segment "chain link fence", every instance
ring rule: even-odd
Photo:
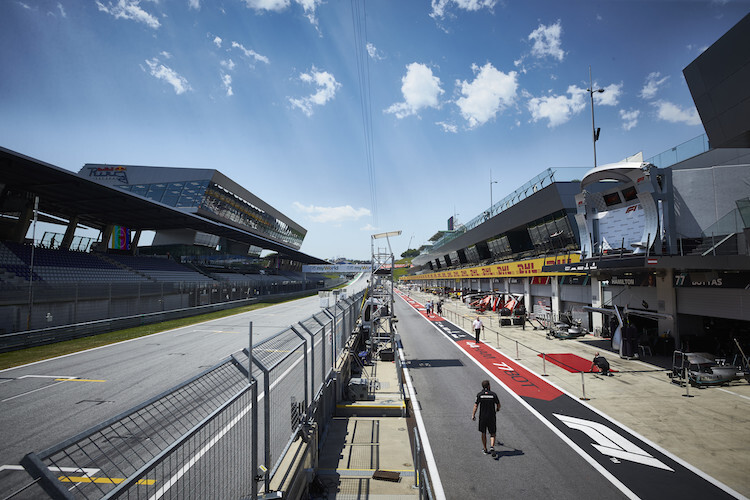
[[[237,353],[179,385],[82,433],[41,452],[27,454],[21,463],[35,481],[10,498],[38,498],[46,496],[57,499],[130,498],[249,498],[261,491],[268,491],[270,481],[286,452],[302,429],[315,419],[319,433],[333,414],[333,368],[356,324],[364,292],[360,292],[288,328],[252,347],[252,323],[249,328],[250,348]]]

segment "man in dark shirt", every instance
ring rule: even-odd
[[[478,425],[485,454],[490,453],[494,458],[496,455],[494,448],[496,436],[496,414],[500,409],[501,406],[497,394],[490,390],[490,383],[487,379],[482,382],[482,391],[478,393],[472,413],[472,420],[476,420],[476,414],[479,409],[479,423]],[[490,435],[490,451],[487,450],[486,435],[488,431]]]
[[[598,368],[600,373],[605,376],[613,376],[610,370],[610,366],[607,360],[597,352],[594,357],[589,371],[592,372],[595,366]]]

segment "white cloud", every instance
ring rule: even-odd
[[[603,93],[595,93],[594,97],[596,101],[596,104],[607,106],[616,106],[619,102],[618,100],[622,93],[623,84],[622,83],[618,84],[611,84],[605,87]],[[593,86],[596,88],[596,85]]]
[[[59,12],[60,10],[60,14],[63,18],[67,18],[67,14],[63,6],[59,1],[57,4],[57,5]]]
[[[436,19],[444,17],[448,7],[453,4],[457,8],[469,11],[476,11],[485,8],[492,10],[498,0],[431,0],[432,11],[430,16]]]
[[[226,95],[230,97],[233,96],[232,83],[232,76],[228,74],[224,73],[222,73],[222,83],[226,91]]]
[[[579,88],[575,86],[569,86],[567,92],[570,96],[560,95],[553,95],[541,97],[532,97],[527,104],[528,108],[532,115],[532,120],[535,122],[544,119],[549,120],[548,127],[552,128],[568,121],[572,116],[581,112],[586,106],[586,99],[588,92],[584,89]]]
[[[179,95],[192,89],[187,80],[170,68],[161,64],[157,58],[153,58],[146,61],[150,71],[150,74],[156,78],[164,81],[172,86],[177,94]]]
[[[432,70],[424,64],[414,62],[407,66],[407,73],[402,79],[402,85],[401,90],[404,98],[404,102],[396,103],[392,105],[384,111],[387,113],[395,114],[397,118],[401,119],[418,113],[421,109],[429,107],[435,108],[439,107],[439,96],[443,94],[444,90],[440,88],[440,79],[432,74]]]
[[[188,5],[190,10],[191,9],[200,10],[200,0],[188,0]]]
[[[213,42],[216,46],[220,48],[223,40],[219,36],[215,36]]]
[[[231,58],[229,59],[220,61],[220,65],[230,71],[234,69],[236,65]]]
[[[376,227],[369,223],[364,226],[360,228],[360,231],[365,231],[370,232],[375,231],[380,229]]]
[[[628,110],[620,109],[619,114],[623,122],[623,129],[627,131],[637,126],[638,120],[640,114],[640,110]]]
[[[338,223],[357,220],[363,217],[371,215],[371,210],[364,208],[360,208],[356,209],[349,205],[336,207],[323,207],[311,205],[306,206],[296,201],[292,203],[296,209],[303,213],[308,214],[308,218],[314,222],[323,223]]]
[[[315,26],[317,26],[316,12],[317,6],[321,4],[323,0],[294,0],[302,7],[305,14],[309,22]]]
[[[166,51],[164,51],[160,52],[161,57],[162,55],[165,59],[169,59],[172,57],[171,53],[170,53]]]
[[[286,9],[290,4],[290,0],[245,0],[247,7],[252,9],[259,10],[280,11]]]
[[[565,53],[561,47],[561,39],[562,29],[560,19],[554,24],[547,26],[540,24],[538,28],[528,35],[528,40],[533,40],[532,51],[532,55],[539,58],[550,56],[560,61],[564,59]]]
[[[268,57],[259,54],[253,50],[245,48],[243,45],[235,41],[233,41],[231,45],[233,48],[237,48],[241,50],[245,56],[254,60],[255,61],[259,61],[268,64],[270,63]]]
[[[321,106],[334,98],[336,91],[342,86],[331,73],[323,71],[319,71],[313,66],[309,73],[301,73],[299,78],[302,82],[313,84],[317,87],[318,91],[304,98],[289,98],[289,102],[295,107],[299,108],[308,116],[313,115],[313,106]]]
[[[657,101],[655,105],[657,109],[657,115],[659,119],[674,123],[683,123],[687,125],[700,125],[701,121],[696,109],[694,107],[689,109],[684,109],[673,103],[666,101]]]
[[[441,122],[436,122],[435,124],[440,126],[442,128],[444,132],[457,133],[459,128],[455,125],[440,121]]]
[[[291,0],[245,0],[246,7],[260,11],[269,11],[280,12],[288,8],[291,4]],[[301,6],[304,12],[305,16],[313,25],[317,26],[316,12],[317,6],[321,4],[323,0],[295,0],[295,3]]]
[[[646,77],[646,81],[639,95],[641,98],[651,100],[655,98],[660,88],[669,78],[669,75],[662,78],[659,72],[652,72]]]
[[[476,76],[473,82],[461,81],[455,82],[462,95],[456,102],[464,119],[468,120],[468,126],[472,128],[482,125],[514,102],[518,85],[516,72],[512,71],[506,74],[498,70],[490,63],[486,63],[483,67],[479,68],[476,64],[472,64],[472,69]]]
[[[375,60],[380,60],[384,59],[384,58],[378,50],[372,43],[368,42],[366,45],[366,49],[368,53],[369,57]]]
[[[97,0],[96,4],[99,10],[113,16],[117,19],[123,19],[132,20],[145,24],[151,28],[156,29],[160,27],[160,23],[156,17],[143,10],[140,6],[140,0],[118,0],[116,4],[109,2],[106,6]]]

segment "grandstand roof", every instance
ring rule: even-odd
[[[189,229],[207,233],[277,252],[282,256],[307,264],[325,264],[324,260],[305,254],[289,247],[232,226],[216,222],[195,214],[186,213],[174,208],[116,188],[94,182],[67,170],[0,147],[0,187],[7,193],[39,195],[39,211],[68,220],[77,215],[79,223],[99,230],[110,224],[122,225],[133,230]]]

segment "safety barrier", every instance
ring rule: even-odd
[[[128,498],[254,498],[258,491],[270,491],[270,482],[286,452],[299,434],[312,428],[322,429],[333,414],[332,367],[356,325],[364,292],[359,292],[253,346],[251,323],[249,327],[249,346],[183,383],[78,435],[41,452],[27,454],[21,463],[34,479],[34,483],[18,493],[14,498],[38,498],[45,493],[54,499]]]

